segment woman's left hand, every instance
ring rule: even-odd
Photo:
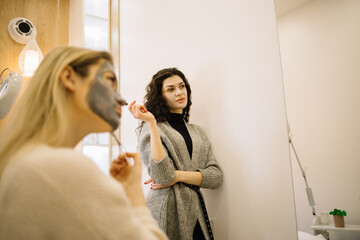
[[[151,185],[150,189],[156,190],[157,189],[167,188],[177,183],[177,181],[175,179],[174,177],[174,179],[171,183],[166,185],[162,185],[158,184],[152,179],[147,180],[144,184],[148,184],[151,183]]]

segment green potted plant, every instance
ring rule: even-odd
[[[335,209],[328,214],[333,215],[334,219],[334,223],[335,227],[344,227],[345,225],[344,220],[344,216],[348,215],[347,214],[345,210],[343,210]]]

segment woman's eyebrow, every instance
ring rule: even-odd
[[[115,75],[115,73],[114,66],[107,61],[105,61],[101,66],[100,64],[99,71],[106,72],[104,73],[110,72]]]
[[[174,85],[166,85],[165,88],[174,87],[176,86]],[[179,86],[183,84],[184,84],[184,82],[180,82],[177,86]]]

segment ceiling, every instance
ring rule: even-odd
[[[316,1],[314,0],[274,0],[275,4],[276,12],[276,16],[279,17],[280,17],[298,8],[310,3],[311,2]]]

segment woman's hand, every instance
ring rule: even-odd
[[[144,184],[148,184],[151,183],[151,185],[150,189],[154,189],[154,190],[158,189],[167,188],[177,183],[177,179],[176,181],[175,178],[174,179],[171,183],[166,185],[162,185],[158,184],[152,179],[147,180]]]
[[[142,165],[139,154],[137,153],[126,153],[118,156],[118,158],[112,161],[110,168],[110,175],[120,182],[124,185],[124,187],[132,186],[140,183],[141,179],[141,171]],[[133,158],[134,160],[134,165],[132,166],[128,161],[126,158]]]
[[[145,198],[142,190],[141,183],[141,173],[142,163],[140,157],[138,153],[126,153],[118,156],[118,158],[114,160],[111,164],[110,169],[110,175],[112,176],[122,184],[131,203],[133,207],[142,206],[146,206]],[[134,162],[134,165],[131,165],[126,158],[133,158]]]
[[[136,105],[136,101],[134,101],[129,105],[128,110],[130,111],[134,118],[148,123],[152,121],[155,121],[155,117],[154,116],[151,112],[147,111],[147,110],[143,105],[137,104]]]

